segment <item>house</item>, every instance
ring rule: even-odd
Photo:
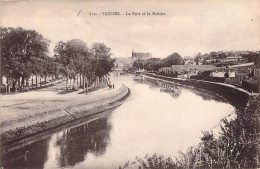
[[[140,53],[134,52],[134,49],[132,52],[132,58],[141,59],[147,59],[152,58],[152,55],[149,53]]]
[[[227,63],[231,62],[242,61],[243,60],[242,56],[229,56],[225,58],[209,58],[205,60],[205,63],[211,63],[222,62]]]
[[[163,73],[168,74],[174,73],[172,69],[172,67],[164,67],[159,69],[159,73]]]
[[[199,73],[197,72],[212,71],[216,69],[217,68],[213,65],[172,65],[172,67],[164,67],[160,69],[159,70],[160,73],[171,74],[176,72],[180,75],[177,77],[188,78],[193,75],[197,75]]]
[[[213,65],[172,65],[173,72],[174,71],[180,72],[183,71],[190,71],[194,70],[199,71],[205,71],[214,70],[217,68]]]
[[[221,62],[232,62],[239,61],[243,60],[242,56],[228,56],[228,57],[221,59],[217,59]]]
[[[195,63],[194,59],[184,59],[184,64],[187,65],[196,65],[196,61]]]
[[[230,77],[236,77],[236,73],[237,74],[235,70],[236,69],[224,68],[221,68],[217,69],[211,72],[210,76],[213,77],[227,77],[225,76]]]
[[[207,59],[206,58],[205,63],[214,63],[218,62],[218,59]]]

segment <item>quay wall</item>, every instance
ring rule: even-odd
[[[243,89],[236,87],[232,85],[221,83],[207,81],[192,79],[183,79],[170,77],[158,75],[150,73],[147,73],[143,76],[147,78],[151,77],[158,80],[162,80],[175,83],[175,84],[185,86],[191,87],[208,91],[223,98],[238,109],[244,109],[247,105],[249,102],[250,98],[255,98],[259,96],[259,93],[251,93]]]
[[[8,125],[8,123],[11,124],[11,122],[6,121],[6,125],[1,125],[0,137],[1,141],[0,140],[1,145],[5,147],[2,153],[5,153],[12,150],[14,146],[19,142],[19,144],[25,144],[30,141],[33,137],[37,137],[45,134],[46,133],[59,130],[71,124],[75,124],[79,121],[83,121],[85,119],[93,117],[93,118],[97,118],[98,114],[102,114],[104,112],[112,110],[122,104],[124,99],[126,99],[130,94],[130,89],[123,85],[122,86],[110,93],[110,95],[105,97],[99,98],[92,102],[88,102],[88,101],[84,99],[68,102],[63,103],[65,104],[53,105],[49,105],[44,108],[40,108],[35,115],[21,119],[16,120],[15,125]]]

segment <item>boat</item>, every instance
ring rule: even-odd
[[[182,93],[180,92],[182,91],[178,88],[173,88],[169,87],[171,88],[161,88],[160,91],[163,92],[174,94]]]
[[[135,75],[134,80],[140,81],[143,80],[143,77],[139,75],[140,76],[136,76]]]

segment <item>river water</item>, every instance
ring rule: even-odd
[[[178,156],[179,151],[185,152],[189,147],[198,144],[202,135],[202,131],[213,129],[216,134],[220,130],[218,125],[221,119],[234,111],[234,107],[220,99],[206,93],[192,89],[183,88],[171,85],[171,87],[180,89],[181,93],[173,94],[160,91],[161,88],[169,87],[169,85],[148,80],[142,81],[134,81],[131,75],[112,78],[116,87],[123,83],[131,89],[131,94],[120,107],[93,121],[87,121],[81,125],[60,131],[51,135],[47,138],[10,153],[2,156],[1,160],[3,168],[45,168],[47,169],[56,168],[118,168],[119,165],[124,165],[129,159],[130,163],[135,160],[136,156],[144,157],[147,153],[151,155],[156,153],[165,157],[173,157]]]

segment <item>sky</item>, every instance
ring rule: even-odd
[[[0,2],[0,25],[6,27],[21,27],[35,30],[51,41],[50,48],[50,55],[53,55],[53,50],[57,42],[61,40],[66,41],[72,39],[80,39],[87,43],[88,46],[95,42],[100,42],[105,44],[110,47],[114,57],[130,57],[132,51],[150,53],[155,57],[164,58],[176,51],[182,56],[193,56],[199,52],[204,53],[214,51],[247,50],[256,51],[260,51],[260,1],[258,0],[189,0],[157,0],[125,0],[121,1],[117,0],[82,0],[70,1],[66,0],[46,1],[39,1],[31,0],[29,1],[5,1]],[[119,12],[121,15],[105,16],[101,12]],[[165,15],[147,15],[147,12],[151,13],[156,12],[165,13]],[[131,12],[142,13],[146,15],[124,15],[127,13],[133,13]],[[90,15],[90,13],[95,13],[98,15]]]

